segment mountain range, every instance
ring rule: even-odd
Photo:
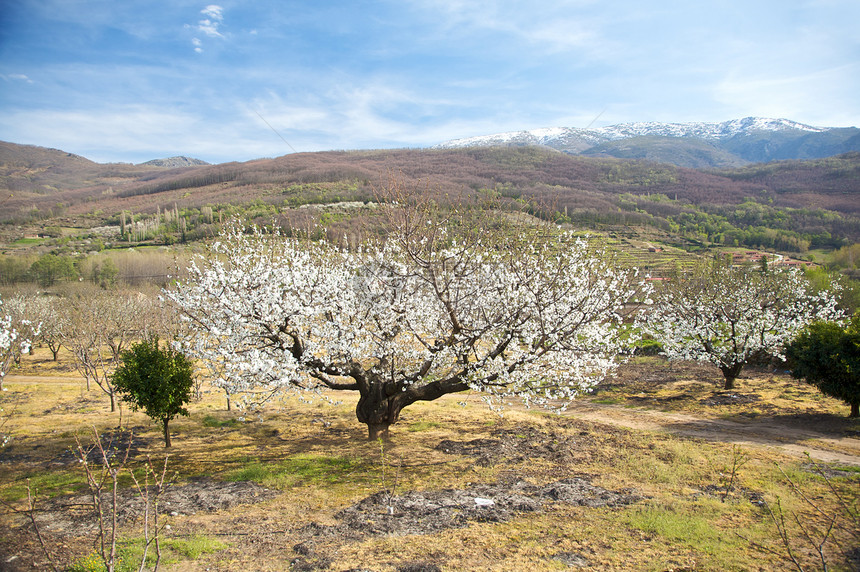
[[[855,127],[841,128],[816,127],[784,119],[749,117],[718,123],[683,123],[637,122],[594,128],[555,127],[509,132],[451,140],[433,146],[439,149],[497,146],[543,146],[574,155],[639,159],[691,168],[725,168],[778,160],[822,158],[853,151],[860,151],[860,129]]]

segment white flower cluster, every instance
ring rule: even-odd
[[[11,314],[4,314],[4,302],[0,298],[0,390],[5,391],[3,380],[14,362],[20,355],[29,351],[31,346],[31,337],[39,336],[39,324],[34,325],[28,320],[21,318],[20,313],[15,311],[20,309],[13,306]],[[5,425],[11,414],[6,414],[4,409],[0,406],[0,430]],[[5,433],[0,433],[0,448],[6,447],[10,440],[10,436]]]
[[[32,337],[37,336],[40,328],[25,319],[16,319],[10,314],[4,315],[0,312],[0,387],[2,387],[2,380],[8,372],[18,356],[30,350]],[[0,298],[0,310],[3,310],[3,302]]]
[[[667,286],[649,312],[647,331],[657,339],[670,359],[684,359],[710,362],[730,375],[736,375],[740,368],[756,355],[763,353],[782,359],[783,345],[792,339],[801,328],[815,320],[832,320],[839,316],[833,295],[827,292],[813,293],[803,275],[795,269],[762,271],[754,268],[742,268],[717,265],[709,270],[690,276],[674,285]]]
[[[352,389],[367,393],[373,381],[387,392],[409,392],[433,384],[433,390],[415,394],[415,399],[432,399],[443,393],[471,388],[494,397],[517,395],[529,403],[567,402],[595,384],[614,368],[622,346],[623,310],[637,288],[629,275],[593,255],[584,242],[563,234],[547,241],[515,236],[506,247],[459,242],[452,237],[433,243],[390,240],[382,245],[349,252],[319,243],[233,228],[224,232],[207,257],[197,257],[190,268],[190,280],[165,294],[179,306],[194,332],[183,340],[183,350],[207,364],[228,394],[254,391]]]

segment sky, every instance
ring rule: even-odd
[[[182,155],[217,163],[324,150],[424,147],[455,138],[546,127],[597,127],[637,121],[718,122],[750,116],[789,119],[816,126],[860,126],[860,3],[856,0],[355,0],[223,0],[213,3],[185,0],[0,0],[0,140],[60,149],[100,162],[132,162]]]

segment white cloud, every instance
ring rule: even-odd
[[[33,84],[35,82],[26,75],[22,74],[9,74],[7,75],[0,75],[4,80],[9,81],[22,81],[29,84]]]
[[[211,37],[224,37],[218,30],[218,23],[206,19],[200,21],[198,26],[198,30]]]
[[[0,116],[0,138],[18,143],[51,147],[77,154],[98,162],[142,162],[151,159],[176,155],[194,156],[212,162],[244,160],[286,152],[273,143],[258,129],[249,129],[244,117],[239,121],[215,121],[201,115],[156,106],[130,105],[112,107],[105,109],[81,109],[66,111],[21,111]]]
[[[197,31],[210,38],[224,38],[224,34],[220,31],[220,27],[223,21],[223,7],[213,4],[206,7],[199,12],[206,17],[198,21],[196,28]],[[196,37],[192,39],[195,52],[200,53],[203,51],[202,41]]]
[[[775,72],[753,76],[739,71],[729,74],[715,86],[715,99],[730,109],[736,110],[735,115],[753,115],[791,119],[822,126],[841,126],[856,125],[860,117],[856,111],[856,90],[860,84],[852,78],[858,77],[858,63],[834,68],[796,74]],[[827,106],[820,105],[823,101],[830,102]]]
[[[573,50],[590,52],[598,48],[606,49],[607,38],[602,35],[603,21],[596,17],[591,8],[596,3],[591,0],[572,0],[538,4],[504,0],[495,0],[477,3],[459,0],[407,0],[416,8],[428,14],[442,14],[443,18],[436,18],[436,22],[447,35],[458,29],[466,35],[481,31],[503,35],[526,42],[534,49],[550,53],[555,53]]]
[[[214,20],[221,21],[223,20],[223,7],[216,5],[209,5],[200,12],[207,16],[208,16]]]
[[[247,118],[258,125],[258,136],[271,142],[276,154],[288,151],[266,124],[287,140],[298,151],[309,151],[393,147],[421,147],[457,137],[500,131],[499,125],[512,129],[521,129],[524,125],[512,116],[470,119],[461,117],[445,118],[447,110],[461,111],[461,101],[438,97],[398,85],[396,81],[384,78],[366,79],[350,81],[340,76],[337,83],[314,94],[299,104],[277,92],[271,91],[264,97],[255,99],[247,108]],[[260,121],[257,113],[264,117],[266,123]]]
[[[218,28],[223,20],[223,8],[217,5],[210,5],[201,10],[201,14],[207,16],[207,18],[199,21],[198,29],[205,34],[211,37],[223,37]]]

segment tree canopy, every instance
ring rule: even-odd
[[[806,327],[786,348],[786,355],[790,363],[792,376],[802,379],[815,386],[824,394],[841,400],[850,405],[850,417],[860,417],[860,312],[857,312],[846,326],[833,322],[816,322]]]
[[[831,293],[824,291],[815,293],[798,270],[745,266],[732,266],[722,260],[716,260],[687,274],[680,274],[666,284],[657,297],[653,309],[649,311],[647,329],[659,342],[669,359],[687,359],[710,362],[721,370],[724,377],[724,390],[733,389],[735,381],[745,365],[756,356],[764,355],[781,358],[784,344],[791,340],[801,328],[816,320],[837,316],[836,303]]]
[[[195,332],[186,339],[187,352],[221,373],[220,383],[231,388],[230,393],[255,392],[264,397],[283,389],[295,391],[354,390],[361,395],[355,412],[371,438],[387,436],[389,427],[408,404],[470,389],[483,393],[488,400],[517,396],[527,403],[562,405],[600,381],[613,367],[624,343],[621,331],[623,309],[636,291],[632,273],[618,269],[608,258],[596,255],[583,240],[546,227],[506,234],[500,220],[458,218],[426,208],[391,206],[389,231],[385,241],[348,249],[256,230],[248,233],[236,227],[222,234],[209,255],[197,258],[190,269],[191,279],[166,294],[179,305]]]
[[[0,389],[3,389],[3,379],[21,354],[29,351],[33,339],[39,335],[40,325],[13,311],[7,311],[1,298],[0,300]]]

